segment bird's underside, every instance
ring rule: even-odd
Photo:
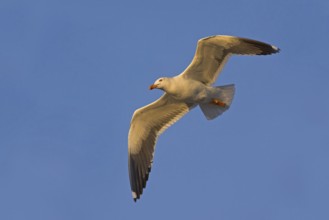
[[[130,183],[134,201],[140,198],[146,185],[151,170],[156,142],[159,135],[197,105],[199,103],[189,103],[175,99],[169,94],[165,93],[164,95],[154,102],[135,111],[132,118],[128,138],[128,164]],[[185,80],[195,80],[200,82],[205,86],[210,86],[214,83],[230,55],[236,54],[241,55],[267,55],[279,52],[278,48],[269,44],[245,38],[218,35],[199,39],[194,57],[191,63],[184,72],[177,76],[178,79]],[[200,104],[200,108],[209,120],[214,118],[221,114],[228,109],[234,94],[234,85],[226,85],[228,86],[214,87],[222,96],[217,96],[210,99],[209,103]],[[165,79],[163,83],[161,78],[150,88],[160,88],[166,91]],[[160,87],[162,82],[163,88]]]

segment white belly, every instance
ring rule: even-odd
[[[185,80],[181,80],[176,84],[174,88],[172,88],[167,91],[166,92],[174,97],[175,99],[191,103],[201,103],[207,100],[207,98],[209,95],[211,87],[209,87],[205,85],[198,81],[187,79]]]

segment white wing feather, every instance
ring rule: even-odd
[[[133,197],[135,201],[140,197],[146,185],[153,161],[153,158],[157,137],[169,127],[186,114],[195,105],[177,101],[165,94],[156,101],[135,111],[131,123],[128,138],[128,160],[130,183]]]
[[[181,75],[183,77],[194,79],[202,82],[205,84],[209,85],[213,84],[216,80],[223,67],[227,61],[231,54],[246,55],[267,55],[279,52],[279,49],[276,47],[259,41],[243,38],[231,36],[218,35],[204,38],[199,40],[197,46],[196,52],[194,57],[191,63]]]

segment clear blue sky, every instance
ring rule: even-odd
[[[80,220],[161,219],[290,220],[329,219],[329,98],[328,36],[329,4],[327,0],[310,1],[280,0],[274,1],[254,0],[250,1],[234,0],[212,1],[208,0],[170,1],[124,1],[32,0],[28,1],[2,0],[0,6],[0,220]],[[127,162],[127,135],[132,114],[134,110],[158,98],[162,91],[149,91],[148,86],[159,76],[173,76],[183,71],[192,59],[198,38],[217,34],[233,35],[251,38],[271,43],[281,48],[281,53],[264,57],[231,57],[215,85],[236,84],[236,95],[230,110],[216,120],[207,121],[199,109],[195,109],[163,134],[158,141],[153,169],[146,189],[140,201],[133,203],[129,186]]]

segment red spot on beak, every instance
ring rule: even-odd
[[[153,84],[148,88],[151,90],[155,89],[156,88],[158,87],[154,84]]]

